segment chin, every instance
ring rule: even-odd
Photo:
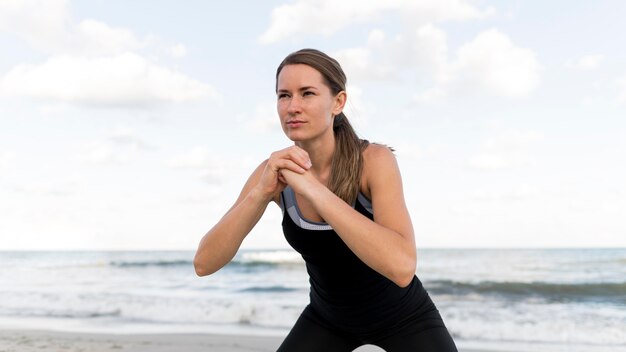
[[[296,142],[301,141],[303,141],[309,139],[305,137],[303,133],[300,133],[296,131],[296,132],[285,133],[287,137],[288,138],[292,141]]]

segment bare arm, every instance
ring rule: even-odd
[[[400,173],[394,155],[385,147],[373,145],[364,153],[365,161],[365,173],[373,204],[374,222],[355,210],[320,183],[308,172],[300,175],[287,171],[281,171],[290,186],[311,202],[320,216],[331,225],[347,246],[366,264],[401,287],[407,286],[414,277],[416,265],[416,253],[413,229],[404,199]]]
[[[209,275],[217,271],[232,260],[244,239],[260,219],[271,200],[277,201],[279,193],[284,189],[285,183],[280,180],[278,170],[283,169],[290,170],[295,173],[302,173],[309,168],[310,162],[306,153],[301,148],[291,147],[271,154],[269,159],[260,164],[248,179],[235,203],[221,219],[201,240],[194,258],[194,265],[197,275],[202,276]]]
[[[263,195],[253,187],[258,183],[259,173],[263,171],[266,162],[263,162],[253,173],[243,188],[237,201],[222,218],[202,239],[200,243],[194,259],[194,265],[197,275],[202,276],[208,275],[215,272],[231,261],[244,239],[260,219],[264,212],[271,198]]]

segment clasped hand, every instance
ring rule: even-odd
[[[266,195],[273,196],[280,192],[288,185],[297,193],[304,195],[312,191],[321,184],[309,170],[312,166],[308,153],[303,149],[297,146],[292,146],[272,153],[266,164],[258,186]]]

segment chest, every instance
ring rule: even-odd
[[[296,208],[300,216],[305,220],[315,223],[325,223],[325,221],[317,211],[312,203],[304,197],[296,193],[291,190],[287,190],[293,193],[293,204]],[[371,198],[370,192],[364,177],[360,185],[360,186],[359,200],[358,198],[357,201],[366,199],[368,203]]]
[[[314,208],[312,203],[305,198],[301,196],[294,192],[295,206],[303,219],[310,222],[315,222],[320,223],[325,221]]]

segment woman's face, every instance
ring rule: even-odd
[[[340,92],[337,96],[333,95],[330,89],[324,82],[323,76],[315,69],[310,66],[302,64],[291,64],[283,67],[279,74],[277,82],[277,108],[283,130],[292,141],[302,141],[311,140],[329,133],[332,134],[333,116],[341,112],[345,101],[345,92]]]

